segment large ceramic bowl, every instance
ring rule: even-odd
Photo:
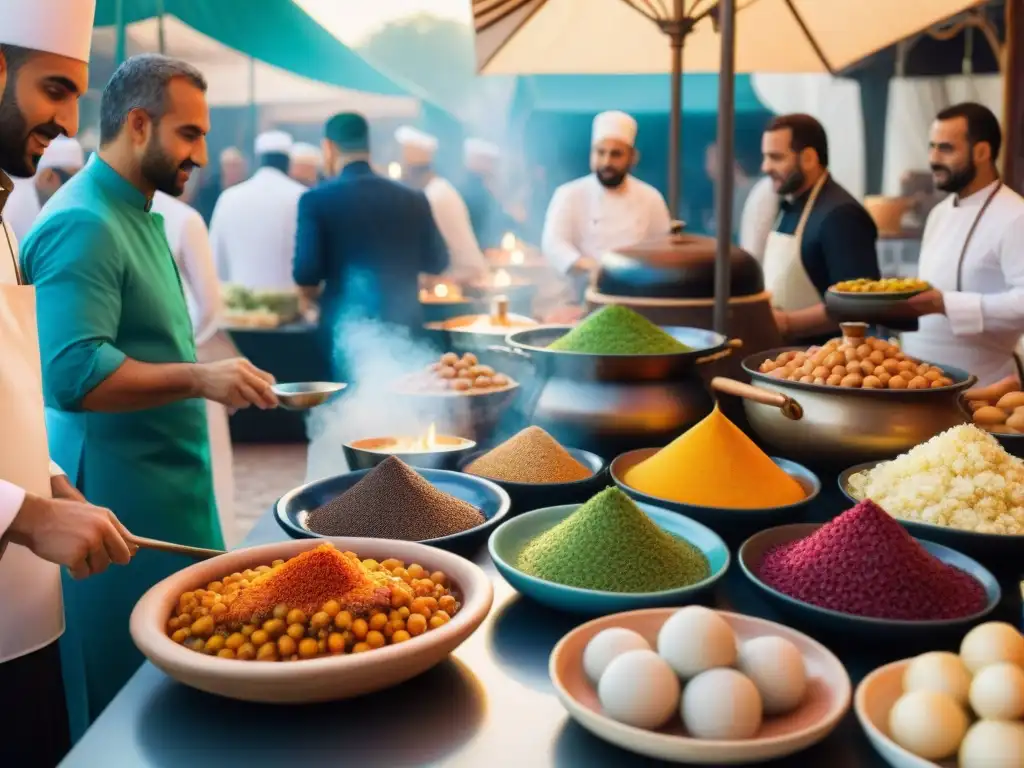
[[[855,713],[869,741],[882,758],[893,768],[938,768],[936,763],[917,756],[900,746],[890,737],[888,723],[890,711],[903,692],[902,678],[906,669],[912,659],[905,659],[888,664],[875,670],[862,680],[855,693],[854,704]],[[948,762],[950,766],[955,765],[955,759]]]
[[[737,555],[744,576],[782,611],[799,619],[807,625],[837,633],[848,633],[852,632],[891,639],[926,638],[937,634],[958,633],[962,634],[994,610],[1001,598],[1001,589],[994,576],[978,562],[958,552],[933,542],[918,540],[919,544],[934,557],[971,575],[982,585],[986,594],[986,605],[975,614],[955,619],[916,621],[865,617],[841,612],[817,606],[787,595],[770,586],[760,578],[759,570],[765,555],[772,549],[807,537],[820,528],[822,524],[795,524],[772,528],[754,535],[743,544]]]
[[[555,583],[529,575],[518,569],[515,564],[522,549],[535,538],[561,522],[579,508],[579,503],[535,510],[507,520],[494,531],[488,542],[489,553],[499,573],[521,594],[556,610],[593,616],[627,610],[668,605],[684,605],[695,601],[709,590],[725,575],[730,563],[729,548],[714,532],[697,522],[670,512],[641,504],[640,508],[661,528],[674,536],[685,539],[701,551],[709,561],[710,575],[702,581],[689,586],[649,593],[621,593],[578,588]],[[600,562],[595,561],[594,567],[600,567]]]
[[[617,457],[610,466],[611,477],[617,486],[637,501],[673,511],[694,519],[713,529],[728,540],[736,543],[752,533],[769,527],[801,520],[810,505],[820,493],[821,483],[816,474],[804,466],[786,459],[771,457],[775,463],[801,485],[806,494],[804,499],[793,504],[776,507],[748,509],[710,507],[682,503],[647,494],[628,485],[623,478],[629,469],[657,453],[659,448],[647,448],[628,452]]]
[[[719,611],[719,615],[727,621],[740,641],[766,636],[778,636],[793,642],[801,653],[808,673],[808,690],[802,706],[790,714],[765,720],[759,732],[751,739],[730,741],[697,739],[687,736],[679,720],[655,732],[619,723],[603,714],[595,688],[586,677],[582,662],[583,652],[590,639],[606,628],[623,627],[638,632],[655,647],[658,631],[676,609],[664,608],[631,612],[595,619],[569,632],[553,649],[549,664],[549,673],[560,701],[578,723],[597,737],[630,751],[653,758],[691,764],[720,765],[747,765],[794,754],[823,740],[836,726],[850,707],[851,683],[844,666],[828,649],[809,637],[788,627],[759,618]]]
[[[463,532],[420,542],[432,546],[464,553],[470,552],[483,543],[491,530],[501,522],[509,512],[511,504],[507,493],[490,480],[452,471],[416,468],[417,473],[441,491],[468,503],[479,509],[486,519],[484,523]],[[292,538],[327,538],[308,529],[306,521],[310,512],[350,489],[371,470],[361,470],[311,483],[290,491],[277,501],[274,508],[276,521]]]
[[[982,533],[900,518],[892,516],[914,536],[941,544],[964,553],[984,562],[1013,560],[1024,556],[1024,535],[996,534]],[[862,500],[855,497],[850,489],[849,480],[852,475],[872,469],[883,462],[875,461],[852,466],[842,472],[838,477],[839,488],[846,497],[855,504]]]
[[[556,483],[535,483],[515,482],[492,478],[487,478],[506,491],[511,499],[512,509],[511,514],[516,514],[540,508],[584,502],[608,485],[606,474],[607,464],[601,457],[591,452],[573,448],[565,448],[567,452],[580,463],[590,469],[593,474],[589,477],[577,481]],[[469,464],[484,455],[487,451],[477,451],[463,458],[459,463],[459,470],[465,472]]]
[[[165,625],[181,593],[219,579],[225,575],[269,563],[278,558],[287,559],[322,543],[307,539],[280,542],[230,552],[179,571],[150,588],[137,603],[130,618],[130,631],[137,648],[155,665],[172,678],[191,687],[230,698],[263,703],[295,704],[351,698],[393,686],[424,672],[444,659],[479,627],[492,605],[493,593],[489,579],[479,567],[456,555],[417,543],[378,539],[342,538],[331,540],[340,551],[353,551],[363,557],[380,560],[395,558],[420,564],[426,569],[444,571],[463,605],[449,623],[403,643],[367,652],[285,663],[268,663],[222,659],[191,651],[172,641],[165,633]]]

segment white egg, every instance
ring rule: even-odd
[[[680,683],[673,670],[658,654],[651,650],[634,650],[625,652],[613,659],[601,676],[598,686],[598,697],[605,714],[617,721],[642,728],[655,729],[665,724],[673,715],[678,705],[680,694]]]
[[[802,654],[792,642],[778,636],[763,636],[746,641],[740,646],[737,666],[756,686],[762,700],[765,715],[780,715],[791,711],[800,705],[806,693],[807,685],[806,671]]]
[[[960,656],[971,673],[976,673],[986,666],[1005,661],[1024,668],[1024,636],[1008,622],[989,622],[973,628],[963,639],[960,649]]]
[[[699,674],[685,685],[681,705],[681,715],[686,729],[691,737],[702,739],[725,740],[737,740],[753,738],[760,728],[763,714],[761,698],[755,685],[749,678],[736,670],[725,668],[715,668]]]
[[[975,675],[969,689],[969,698],[970,704],[976,715],[981,719],[1006,721],[1024,718],[1024,670],[1014,664],[1004,662],[984,667]],[[1024,764],[1024,753],[1022,753],[1022,764]]]
[[[657,640],[657,651],[684,680],[692,678],[707,670],[719,667],[730,667],[735,663],[737,652],[735,636],[730,626],[716,611],[700,606],[689,606],[679,610],[666,621],[659,632]]]
[[[964,711],[950,695],[933,691],[923,690],[903,694],[894,705],[889,716],[889,730],[892,737],[899,745],[918,756],[930,760],[941,760],[955,754],[967,729],[968,719]]]
[[[971,675],[960,657],[956,654],[948,652],[929,652],[918,656],[910,662],[903,675],[902,684],[904,692],[927,690],[948,694],[962,706],[966,705],[971,684]]]
[[[959,750],[959,768],[1020,768],[1024,761],[1024,723],[981,720],[977,722],[967,731]]]
[[[622,627],[615,627],[603,630],[594,636],[588,643],[583,654],[583,664],[586,675],[593,684],[597,685],[603,673],[612,660],[623,653],[633,650],[652,650],[650,644],[637,632]]]

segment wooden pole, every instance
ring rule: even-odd
[[[1006,0],[1005,10],[1006,36],[1003,52],[1002,70],[1004,81],[1004,126],[1003,175],[1005,183],[1019,193],[1024,194],[1024,75],[1024,0]]]
[[[717,133],[719,176],[716,188],[716,234],[717,240],[714,282],[713,328],[716,332],[729,336],[728,319],[731,281],[730,268],[732,241],[732,204],[734,184],[735,49],[735,0],[721,0],[719,4],[719,25],[721,41]]]

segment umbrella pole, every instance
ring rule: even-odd
[[[682,108],[682,58],[685,33],[680,31],[670,33],[671,55],[671,101],[669,118],[669,170],[668,183],[669,209],[673,219],[679,218],[680,190],[680,157],[682,134],[681,112]]]
[[[714,300],[713,323],[714,330],[728,336],[728,324],[730,289],[730,262],[732,243],[732,204],[734,181],[734,158],[735,0],[720,0],[718,7],[718,18],[721,41],[721,68],[719,74],[719,91],[717,131],[719,178],[716,188],[716,218],[717,240],[714,283]]]

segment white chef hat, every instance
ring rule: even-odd
[[[244,161],[244,157],[240,149],[234,146],[230,146],[221,151],[219,158],[220,163]]]
[[[58,55],[85,62],[89,60],[96,0],[0,0],[0,43]]]
[[[255,144],[255,155],[262,155],[272,153],[288,154],[293,146],[293,139],[288,133],[278,130],[272,130],[260,134],[256,137]]]
[[[438,147],[438,140],[434,137],[410,126],[400,126],[395,133],[395,138],[401,149],[404,163],[411,166],[420,166],[429,164],[433,159]]]
[[[494,164],[500,157],[500,150],[498,146],[479,138],[472,137],[466,139],[463,147],[465,164],[470,167],[488,167]]]
[[[305,163],[319,166],[322,161],[321,152],[319,148],[311,144],[303,142],[296,142],[291,148],[289,153],[291,161],[297,163]]]
[[[599,114],[594,118],[592,132],[592,145],[606,139],[614,139],[633,146],[637,135],[637,122],[632,116],[620,111],[608,111]]]
[[[75,139],[61,135],[54,138],[42,155],[37,165],[37,171],[49,168],[74,169],[81,169],[84,164],[84,152],[80,143]]]

